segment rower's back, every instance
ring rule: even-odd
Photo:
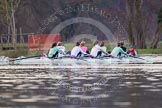
[[[85,42],[83,41],[81,41],[80,46],[80,47],[82,50],[82,51],[86,53],[88,48],[85,46]]]
[[[91,50],[90,55],[93,57],[97,57],[99,50],[100,52],[101,47],[99,46],[99,42],[97,41],[96,40],[93,44],[93,46]]]
[[[119,55],[121,48],[120,47],[116,47],[111,51],[111,55],[114,57],[117,57]]]
[[[125,50],[124,52],[123,49],[119,46],[121,46],[120,41],[118,44],[117,42],[117,47],[116,47],[112,50],[111,55],[114,57],[118,57],[119,56],[122,54],[126,54]],[[120,54],[120,55],[119,55],[119,54]]]
[[[66,53],[66,49],[65,48],[62,44],[62,42],[58,42],[57,45],[58,50],[59,48],[59,52],[58,57],[64,57]]]
[[[57,45],[57,43],[53,43],[53,44],[48,53],[48,57],[51,58],[57,57],[58,55],[59,48],[58,50]]]

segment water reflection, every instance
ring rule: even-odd
[[[109,108],[107,107],[114,108],[158,108],[162,107],[162,102],[161,104],[162,96],[162,73],[160,69],[134,69],[128,68],[123,69],[117,68],[119,69],[109,68],[101,68],[99,67],[94,69],[90,68],[84,68],[70,69],[66,68],[46,69],[16,69],[12,70],[0,69],[0,106],[3,107],[20,107],[18,108],[27,107],[34,108],[41,107],[43,108],[48,106],[48,108],[71,108],[82,107]]]

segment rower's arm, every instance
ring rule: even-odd
[[[108,53],[102,49],[100,49],[100,51],[106,54]]]
[[[88,53],[86,53],[80,48],[81,53],[86,54]]]
[[[104,53],[105,54],[109,54],[107,52],[100,47],[100,49],[99,47],[100,51]]]
[[[120,47],[120,52],[126,55],[128,54],[121,48]]]
[[[135,50],[135,56],[138,57],[138,54]]]

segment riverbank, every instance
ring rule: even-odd
[[[13,58],[21,56],[37,55],[39,55],[41,53],[46,53],[49,51],[45,50],[47,51],[43,50],[37,50],[33,51],[35,50],[32,51],[28,49],[27,44],[17,44],[17,46],[16,50],[11,49],[7,50],[2,50],[1,48],[0,52],[0,56],[5,56]],[[161,41],[158,47],[158,49],[136,49],[139,55],[144,54],[150,55],[155,54],[162,54]],[[66,49],[66,51],[70,51],[75,45],[75,43],[65,43],[64,45]],[[108,49],[108,51],[112,51],[112,50],[115,46],[115,44],[107,44],[105,45]],[[88,50],[91,50],[92,46],[92,44],[91,43],[87,43],[86,45],[88,48]],[[3,46],[7,48],[9,47],[13,47],[10,45],[3,45]],[[129,46],[126,42],[126,47],[128,48]]]

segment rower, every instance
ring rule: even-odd
[[[88,50],[86,49],[88,49],[86,45],[85,47],[85,41],[81,41],[80,45],[80,49],[81,48],[83,52],[88,53]]]
[[[57,45],[58,50],[59,49],[58,57],[64,57],[66,53],[66,49],[65,48],[62,44],[62,42],[58,42]]]
[[[126,51],[126,47],[124,45],[124,41],[120,41],[120,45],[122,45],[120,47],[122,48],[125,53]]]
[[[138,55],[134,48],[135,48],[134,45],[130,45],[130,46],[127,52],[128,53],[130,57],[138,57]]]
[[[58,56],[59,49],[57,47],[57,43],[53,43],[52,46],[49,51],[47,55],[48,55],[49,58],[53,58],[58,57]]]
[[[123,51],[126,52],[126,47],[124,47],[124,41],[120,41],[120,46]],[[126,54],[121,54],[121,53],[120,51],[119,56],[124,57],[125,55]]]
[[[93,44],[93,48],[91,50],[90,55],[92,58],[97,57],[101,57],[101,55],[102,53],[107,54],[109,54],[101,48],[99,44],[99,41],[95,41]]]
[[[87,53],[86,53],[79,47],[80,43],[81,42],[76,42],[76,46],[71,50],[71,57],[75,57],[73,58],[78,57],[79,57],[83,54],[87,55]]]
[[[105,45],[104,41],[101,41],[100,43],[100,47],[101,47],[103,51],[107,52],[107,47]],[[106,54],[105,55],[102,51],[101,57],[104,57]]]
[[[123,50],[120,46],[122,45],[120,44],[122,43],[118,42],[116,47],[112,50],[111,55],[113,57],[121,57],[122,55],[126,55],[128,54],[124,51]]]

